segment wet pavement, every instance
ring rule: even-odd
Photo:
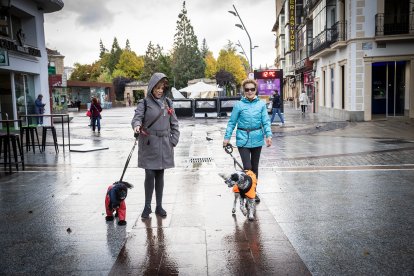
[[[258,189],[262,201],[257,205],[256,220],[250,223],[238,209],[235,216],[231,214],[233,194],[218,176],[218,172],[231,173],[234,169],[232,159],[222,150],[221,143],[227,119],[180,119],[181,140],[176,149],[176,168],[167,170],[163,203],[169,215],[163,219],[153,214],[146,221],[140,218],[144,200],[143,189],[144,171],[137,168],[136,151],[124,178],[135,185],[127,197],[127,227],[105,221],[104,198],[107,186],[119,179],[126,159],[134,143],[130,126],[134,108],[104,109],[101,134],[94,133],[87,127],[88,119],[81,114],[75,114],[71,124],[72,149],[89,149],[98,151],[84,152],[62,152],[55,154],[53,146],[48,147],[45,153],[26,154],[26,170],[10,175],[0,174],[0,193],[1,203],[0,230],[2,249],[0,255],[0,275],[61,274],[72,275],[312,275],[409,275],[414,273],[414,207],[412,203],[414,198],[414,121],[405,119],[379,119],[372,122],[338,122],[313,114],[302,116],[298,110],[286,108],[286,127],[272,126],[274,135],[272,148],[263,148]]]

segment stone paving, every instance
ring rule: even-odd
[[[272,147],[263,149],[258,190],[263,201],[257,206],[256,221],[248,222],[238,211],[235,216],[230,215],[233,196],[217,175],[218,172],[230,172],[234,170],[232,160],[222,149],[221,145],[226,119],[181,119],[181,138],[176,150],[176,168],[166,171],[164,206],[168,213],[167,218],[161,219],[153,214],[150,220],[139,219],[144,200],[142,191],[143,171],[136,168],[136,151],[124,179],[136,184],[127,197],[127,227],[105,222],[103,203],[106,187],[119,178],[126,158],[133,144],[132,132],[129,125],[133,108],[104,110],[103,128],[100,134],[94,133],[87,127],[87,117],[75,113],[71,126],[72,147],[110,148],[86,153],[62,151],[57,155],[51,146],[43,154],[27,152],[27,170],[10,175],[0,174],[0,200],[1,204],[0,231],[2,246],[0,268],[0,275],[54,275],[58,274],[85,275],[290,275],[409,275],[414,273],[413,229],[414,221],[413,193],[414,165],[413,159],[414,125],[413,120],[393,119],[359,123],[335,122],[314,114],[301,115],[298,110],[286,109],[286,127],[273,126],[274,138]]]

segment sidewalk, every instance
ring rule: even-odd
[[[393,120],[357,123],[337,122],[311,114],[302,115],[296,110],[286,110],[286,128],[273,126],[274,146],[263,149],[258,190],[263,201],[257,205],[256,221],[248,222],[238,209],[235,216],[231,215],[233,195],[216,173],[234,171],[232,159],[220,148],[227,119],[180,119],[181,140],[175,150],[176,168],[166,171],[164,197],[164,207],[168,213],[167,218],[162,219],[153,214],[150,220],[140,220],[144,199],[143,191],[144,171],[137,168],[136,151],[124,178],[135,185],[127,197],[127,227],[121,227],[114,223],[105,222],[104,199],[107,186],[119,179],[127,156],[134,143],[130,123],[133,113],[133,107],[104,110],[101,134],[94,133],[87,127],[88,119],[80,113],[75,115],[71,125],[72,147],[108,147],[109,149],[84,153],[76,152],[54,153],[53,147],[48,147],[46,153],[27,154],[27,171],[0,176],[0,197],[1,201],[0,232],[2,243],[0,274],[11,275],[23,274],[118,275],[167,275],[171,274],[192,275],[351,275],[408,274],[413,273],[414,254],[412,244],[414,217],[412,180],[414,176],[414,163],[410,153],[414,151],[414,120]],[[329,169],[338,159],[353,164],[352,168],[337,165],[335,170]],[[392,171],[378,166],[382,163],[390,164],[398,161]],[[366,156],[373,152],[383,154],[375,158]],[[399,158],[408,152],[406,159]]]

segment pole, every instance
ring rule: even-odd
[[[241,18],[234,4],[233,3],[233,7],[245,31],[248,36],[250,45],[250,72],[253,72],[252,53],[252,48],[253,50],[251,38]]]

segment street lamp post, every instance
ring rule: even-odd
[[[241,26],[240,24],[236,24],[234,25],[240,28],[245,31],[248,36],[250,45],[250,72],[253,72],[252,55],[252,50],[253,50],[251,38],[240,16],[234,4],[233,5],[234,11],[227,11],[232,14],[238,17],[241,23]]]
[[[242,52],[239,52],[245,55],[243,56],[245,56],[247,61],[249,61],[249,60],[243,47],[239,40],[238,39],[238,43],[235,45],[238,46],[242,49]]]

